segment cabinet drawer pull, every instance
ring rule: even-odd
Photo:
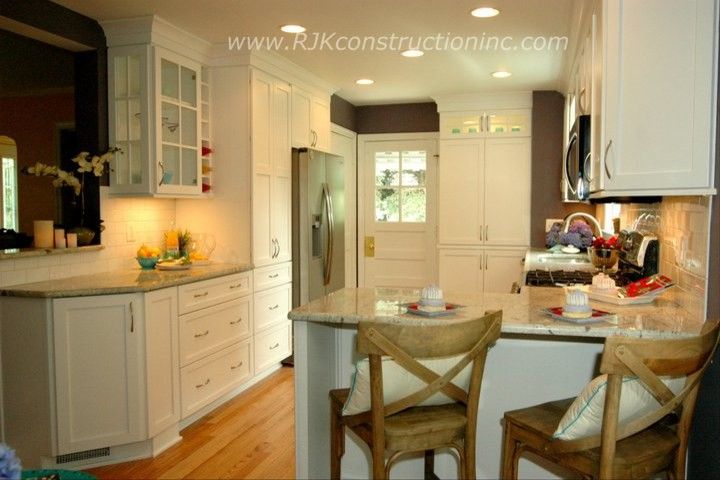
[[[194,298],[202,298],[208,296],[209,292],[207,291],[201,294],[194,294]]]
[[[234,325],[238,324],[242,322],[242,318],[240,318],[234,321],[230,321],[229,323],[230,325]]]
[[[234,370],[241,367],[243,364],[243,363],[241,360],[237,365],[233,365],[229,368],[232,370]]]
[[[210,383],[210,379],[208,378],[207,378],[204,383],[198,384],[195,385],[195,388],[198,389],[202,388]]]
[[[279,304],[275,304],[275,305],[267,308],[270,310],[271,310],[271,311],[276,309],[279,308]]]
[[[269,346],[269,350],[272,350],[279,347],[280,345],[277,341],[276,344],[270,347]]]
[[[279,273],[275,273],[275,274],[268,275],[268,278],[272,279],[277,278],[279,277]]]
[[[234,289],[242,287],[242,282],[234,285],[230,285],[229,287],[230,289]]]
[[[209,330],[206,330],[202,333],[198,334],[194,334],[195,339],[196,338],[200,338],[208,335],[209,334]]]

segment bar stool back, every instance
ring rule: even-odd
[[[568,440],[554,439],[554,432],[561,418],[574,399],[561,400],[505,413],[502,470],[501,476],[505,479],[517,479],[518,458],[525,452],[531,452],[559,465],[581,474],[584,478],[621,479],[647,478],[666,470],[672,480],[684,479],[687,443],[700,380],[712,360],[718,341],[718,321],[707,322],[701,335],[691,338],[662,340],[619,337],[608,337],[605,344],[599,372],[608,375],[602,417],[601,433]],[[642,385],[658,402],[658,407],[640,416],[619,423],[620,401],[624,380],[636,377]],[[675,394],[658,376],[687,376],[683,387]]]
[[[331,479],[340,478],[342,457],[344,450],[345,427],[351,428],[370,448],[372,453],[372,474],[375,479],[387,478],[392,465],[401,455],[411,452],[425,452],[425,478],[437,478],[433,471],[435,449],[448,447],[457,450],[460,460],[460,478],[475,479],[475,443],[478,403],[488,347],[500,336],[502,312],[498,311],[468,322],[433,325],[408,325],[361,322],[358,329],[358,352],[368,355],[370,370],[371,410],[353,415],[343,415],[342,411],[349,394],[349,388],[330,391],[331,407]],[[386,404],[383,392],[383,356],[391,357],[400,366],[427,384],[418,391],[408,393],[401,398]],[[431,370],[416,360],[463,355],[458,362],[441,375]],[[452,381],[468,364],[472,364],[468,391],[458,387]],[[452,400],[450,404],[423,406],[417,405],[441,391]],[[385,462],[386,450],[391,453]]]

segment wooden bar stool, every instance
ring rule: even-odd
[[[369,386],[370,406],[354,406],[362,412],[347,414],[351,407],[346,404],[351,393],[350,389],[331,390],[330,394],[331,406],[331,478],[339,480],[341,473],[341,461],[344,451],[344,427],[350,428],[370,447],[372,454],[372,474],[374,479],[387,479],[392,464],[402,455],[411,452],[425,452],[425,478],[437,478],[434,473],[434,450],[440,448],[454,448],[460,457],[460,478],[475,479],[475,443],[478,403],[487,350],[500,334],[502,312],[498,311],[468,322],[418,326],[364,322],[359,323],[357,346],[359,352],[368,355],[369,371],[369,382],[362,383],[360,366],[354,380],[352,395],[358,395],[361,384]],[[400,379],[390,379],[390,373],[399,371],[419,385],[415,390],[404,391]],[[394,398],[387,398],[391,390],[399,390]],[[438,361],[447,363],[447,368],[438,368]],[[390,451],[389,459],[385,463],[385,451]],[[466,390],[455,384],[466,383]]]
[[[662,340],[610,337],[606,339],[599,372],[608,376],[605,384],[603,377],[595,378],[572,406],[575,399],[557,401],[504,413],[502,479],[516,479],[518,460],[524,451],[531,452],[561,466],[581,474],[584,478],[617,479],[649,478],[661,471],[667,471],[670,478],[676,480],[684,478],[688,436],[701,377],[711,362],[718,342],[718,321],[707,323],[701,335],[687,339]],[[588,432],[600,432],[574,438],[562,438],[560,420],[565,432],[579,424]],[[687,377],[676,379],[676,393],[671,390],[669,377]],[[588,410],[595,410],[602,419],[599,426]],[[603,404],[600,394],[606,394]]]

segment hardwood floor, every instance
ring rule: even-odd
[[[294,400],[294,377],[292,367],[282,368],[207,416],[196,422],[181,432],[183,441],[154,458],[96,468],[88,472],[102,479],[293,479],[295,472]]]

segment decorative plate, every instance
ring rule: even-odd
[[[186,270],[191,268],[191,264],[185,264],[165,263],[158,263],[155,268],[158,270],[164,270],[168,271],[179,270]]]
[[[427,317],[437,317],[450,315],[454,314],[456,310],[464,307],[456,304],[445,303],[445,310],[435,311],[431,312],[425,311],[419,309],[419,303],[415,302],[413,303],[406,304],[407,309],[407,313]]]
[[[596,323],[605,321],[613,323],[617,321],[617,315],[613,313],[601,310],[593,309],[590,317],[582,318],[567,317],[563,315],[563,307],[554,307],[545,309],[542,311],[554,319],[579,324]]]

